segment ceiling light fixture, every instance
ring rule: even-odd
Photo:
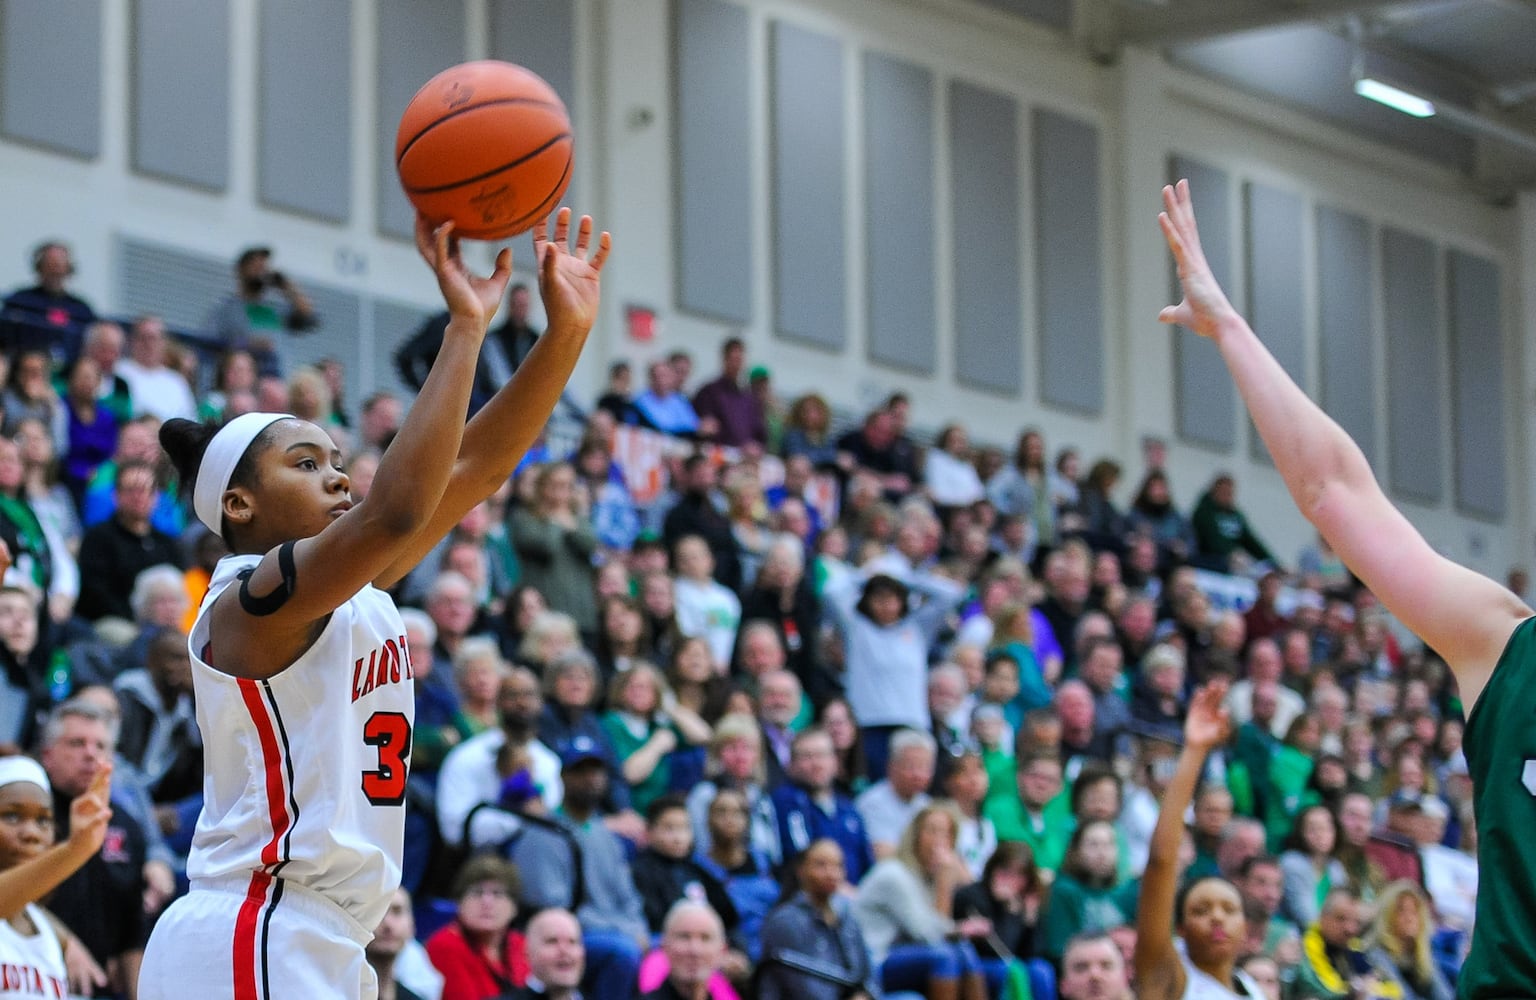
[[[1436,113],[1436,105],[1431,101],[1388,83],[1369,77],[1357,78],[1354,84],[1354,90],[1356,94],[1416,118],[1424,118],[1433,117]]]

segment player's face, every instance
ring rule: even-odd
[[[290,537],[305,538],[317,535],[351,508],[350,481],[342,466],[340,451],[326,432],[308,421],[284,420],[274,425],[269,447],[260,455],[258,482],[253,490],[255,517],[280,520],[285,526],[284,534]]]
[[[5,870],[36,856],[54,843],[55,832],[51,797],[39,786],[27,781],[17,781],[0,787],[0,870]]]
[[[1246,944],[1246,922],[1243,915],[1241,898],[1236,888],[1225,882],[1209,879],[1195,886],[1186,897],[1182,921],[1182,932],[1193,959],[1233,959]]]

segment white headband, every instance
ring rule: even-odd
[[[222,495],[227,491],[232,474],[253,441],[272,423],[285,419],[297,419],[288,413],[252,412],[235,417],[219,430],[209,443],[202,459],[193,492],[194,509],[200,521],[216,535],[222,536]]]
[[[31,758],[23,756],[0,757],[0,787],[19,782],[29,782],[42,788],[46,793],[51,794],[51,788],[46,772],[40,764]]]

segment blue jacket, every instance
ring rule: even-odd
[[[839,793],[834,793],[834,805],[830,816],[816,804],[808,791],[795,784],[785,784],[771,793],[777,820],[782,864],[787,866],[816,839],[829,838],[837,842],[843,852],[848,880],[856,885],[874,862],[871,846],[862,820],[851,799]]]

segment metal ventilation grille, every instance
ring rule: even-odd
[[[131,317],[151,312],[162,317],[174,329],[195,333],[206,333],[208,319],[220,300],[234,289],[232,262],[126,236],[118,236],[118,301],[120,314]]]

